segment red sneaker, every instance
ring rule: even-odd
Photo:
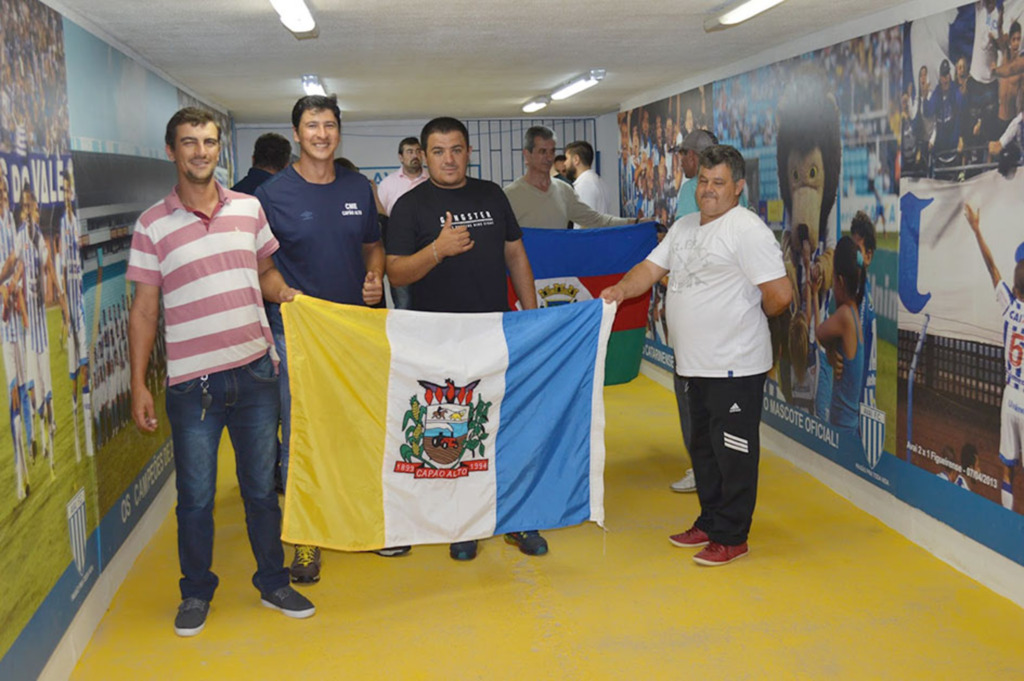
[[[708,544],[710,540],[706,533],[695,526],[682,533],[673,535],[669,537],[669,542],[676,546],[686,548],[695,548],[704,546]]]
[[[723,545],[716,542],[711,541],[705,548],[693,556],[693,560],[700,565],[709,566],[718,566],[727,564],[747,555],[749,551],[747,543],[734,546]]]

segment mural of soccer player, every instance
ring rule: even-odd
[[[832,370],[814,339],[814,326],[807,324],[806,308],[808,288],[817,301],[815,312],[819,323],[825,320],[831,296],[833,254],[836,242],[836,231],[830,218],[835,204],[841,169],[841,150],[839,109],[821,68],[806,66],[795,71],[779,102],[777,116],[777,163],[779,188],[785,211],[785,225],[782,238],[784,260],[795,296],[790,311],[772,321],[773,348],[779,360],[778,380],[786,400],[808,409],[825,421],[831,400]],[[808,364],[801,380],[792,369],[790,339],[795,331],[803,332],[805,326],[808,337]],[[812,249],[809,268],[804,262],[801,239],[804,229]]]
[[[25,382],[20,304],[21,290],[20,283],[22,274],[16,238],[17,228],[14,217],[10,209],[10,196],[5,174],[0,171],[0,258],[3,263],[0,267],[0,292],[2,296],[2,320],[0,324],[0,335],[9,402],[9,417],[14,457],[16,498],[22,500],[29,494],[28,470],[26,456],[26,444],[21,411]]]
[[[71,384],[72,429],[74,433],[76,461],[81,461],[81,448],[78,428],[79,400],[79,386],[81,389],[86,455],[90,457],[94,455],[92,434],[91,399],[89,380],[89,367],[82,282],[82,266],[79,245],[79,229],[78,218],[75,208],[74,182],[70,172],[66,169],[62,174],[64,197],[64,212],[61,219],[55,254],[59,300],[61,306],[69,376]]]
[[[1002,311],[1005,370],[1005,385],[1001,404],[999,457],[1004,466],[1001,494],[1001,504],[1008,509],[1013,509],[1013,473],[1021,461],[1022,449],[1024,445],[1024,375],[1021,368],[1024,363],[1024,260],[1018,261],[1014,270],[1012,286],[1002,279],[991,252],[981,232],[981,206],[976,211],[971,205],[964,203],[964,214],[971,229],[974,233],[983,259],[996,292],[997,303]]]
[[[865,354],[864,371],[862,387],[861,403],[874,407],[877,406],[876,392],[877,382],[877,318],[873,304],[870,278],[863,281],[863,294],[858,311],[861,323]],[[877,246],[875,227],[868,215],[862,211],[858,211],[851,222],[850,231],[851,238],[861,251],[865,269],[869,271]]]
[[[25,306],[25,318],[27,322],[25,355],[27,360],[30,406],[40,421],[40,428],[34,428],[31,439],[33,458],[37,457],[38,442],[42,440],[42,447],[50,465],[51,476],[55,477],[54,442],[56,427],[52,404],[52,381],[50,363],[48,331],[46,323],[45,294],[47,287],[47,272],[52,269],[48,245],[41,229],[39,208],[32,188],[27,184],[23,187],[19,215],[21,224],[18,230],[19,234],[20,258],[24,267],[23,286]]]

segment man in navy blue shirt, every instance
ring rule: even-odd
[[[291,143],[282,135],[275,133],[264,133],[256,141],[252,158],[252,166],[245,177],[232,187],[233,191],[252,195],[260,185],[285,168],[290,163],[292,152]]]
[[[294,138],[300,146],[300,159],[255,190],[281,248],[273,256],[275,264],[288,285],[308,295],[338,303],[374,305],[381,300],[385,253],[380,238],[375,200],[370,183],[363,175],[335,166],[334,155],[340,140],[340,111],[334,97],[307,96],[298,100],[292,111]],[[281,361],[282,479],[287,480],[291,418],[291,397],[288,383],[287,360],[283,323],[279,305],[267,304],[267,314]],[[315,583],[320,577],[320,549],[312,546],[296,546],[291,569],[292,582]],[[407,546],[384,555],[397,555],[408,552]]]

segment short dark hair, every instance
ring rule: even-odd
[[[312,95],[302,97],[298,100],[293,107],[291,119],[293,128],[298,129],[302,115],[306,111],[313,111],[328,110],[332,112],[336,118],[336,122],[340,125],[341,115],[336,96]]]
[[[435,118],[429,121],[422,130],[420,140],[421,147],[426,151],[429,136],[434,133],[445,134],[453,132],[461,132],[464,137],[467,146],[469,146],[469,137],[468,130],[462,122],[455,118],[446,116]]]
[[[858,236],[863,242],[865,250],[870,252],[874,252],[877,246],[875,226],[872,220],[863,210],[857,212],[852,220],[850,230],[851,235]]]
[[[412,136],[404,138],[399,144],[398,151],[400,156],[403,152],[405,147],[410,146],[418,146],[422,147],[420,140],[415,137]]]
[[[1009,35],[1013,35],[1015,33],[1021,33],[1021,25],[1018,20],[1014,20],[1011,24],[1009,31]]]
[[[185,107],[176,112],[167,123],[165,134],[165,144],[173,150],[175,146],[177,128],[181,125],[203,126],[209,123],[213,123],[217,130],[218,142],[221,136],[221,130],[219,125],[212,112],[195,107]]]
[[[539,125],[528,128],[524,136],[524,148],[528,151],[532,152],[534,148],[536,139],[539,138],[546,141],[555,139],[555,133],[548,127]]]
[[[568,144],[565,148],[566,154],[573,154],[577,156],[583,164],[589,167],[593,165],[594,159],[594,150],[592,146],[589,142],[582,140],[578,140]]]
[[[719,144],[710,146],[699,153],[699,167],[710,169],[724,163],[729,167],[734,183],[745,179],[745,162],[741,153],[734,147],[730,145]]]
[[[565,161],[568,159],[567,158],[566,154],[557,154],[554,158],[554,162],[557,163],[561,161]]]
[[[255,167],[271,169],[275,171],[283,170],[289,164],[292,154],[292,146],[290,141],[278,133],[266,133],[257,138],[254,147],[252,162]]]

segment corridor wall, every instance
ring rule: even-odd
[[[0,410],[9,421],[0,442],[0,570],[5,576],[4,599],[0,600],[0,679],[36,679],[85,601],[169,477],[174,465],[165,419],[156,435],[143,435],[131,424],[126,326],[132,291],[124,278],[131,226],[140,212],[166,194],[175,181],[176,172],[163,153],[164,126],[176,109],[199,101],[38,0],[5,0],[0,7],[0,44],[2,48],[0,131],[0,246],[5,262],[19,262],[36,275],[2,277],[2,338],[6,390],[0,396]],[[162,348],[156,348],[148,381],[159,402],[163,399]],[[225,149],[218,175],[226,180],[233,170],[230,147]],[[227,140],[231,139],[230,118],[217,112]]]

